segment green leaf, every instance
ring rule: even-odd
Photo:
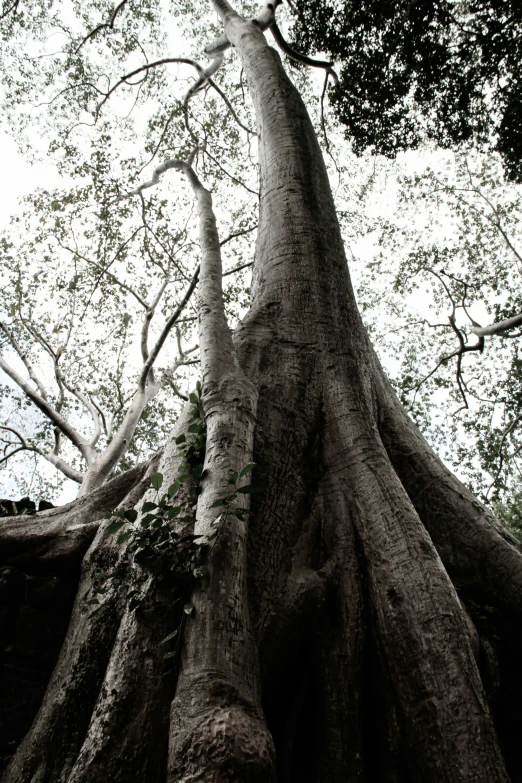
[[[176,444],[180,444],[185,442],[186,441],[186,437],[185,434],[182,434],[175,439]]]
[[[170,507],[168,510],[168,518],[171,519],[175,518],[179,514],[181,510],[181,506],[177,506],[175,507]]]
[[[268,484],[260,484],[254,485],[250,484],[252,485],[248,485],[238,488],[237,491],[238,493],[247,494],[251,494],[258,493],[266,491]]]
[[[174,657],[176,653],[176,651],[171,651],[163,655],[164,660]]]
[[[157,504],[149,501],[150,502],[145,502],[142,507],[142,512],[146,513],[147,512],[151,511],[157,508]]]
[[[195,480],[199,480],[202,474],[204,468],[203,464],[197,464],[192,470],[192,475]]]
[[[123,533],[118,537],[117,542],[119,544],[123,543],[129,539],[132,535],[133,533],[132,531],[128,531]]]
[[[168,497],[171,498],[175,496],[178,492],[180,487],[180,481],[176,480],[174,483],[169,486],[168,491]]]
[[[124,513],[124,517],[129,521],[131,522],[135,522],[138,516],[138,514],[137,510],[133,509],[126,509]]]
[[[227,500],[225,499],[219,499],[215,501],[208,507],[210,509],[219,507],[220,506],[227,505]]]
[[[185,483],[190,480],[191,477],[189,473],[186,473],[179,476],[178,481],[181,483]]]
[[[124,511],[123,509],[119,509],[111,512],[104,517],[104,519],[110,519],[114,517],[122,517],[122,519],[124,515]]]
[[[246,475],[252,471],[256,465],[256,463],[248,463],[247,465],[242,468],[239,474],[239,477],[242,477]]]
[[[119,520],[112,522],[107,528],[107,533],[109,534],[113,534],[117,532],[126,522],[128,520]]]
[[[151,481],[151,486],[157,491],[161,488],[163,481],[163,476],[159,471],[152,476]]]
[[[227,480],[229,484],[231,484],[235,485],[238,481],[239,475],[236,471],[230,471]]]
[[[201,432],[203,428],[203,424],[201,422],[199,423],[195,423],[191,424],[188,428],[188,432],[197,434]]]
[[[201,396],[202,388],[201,382],[198,380],[196,384],[196,388],[199,395],[200,396]]]
[[[184,613],[190,616],[193,616],[195,609],[192,603],[186,603],[183,609]]]
[[[191,392],[189,395],[189,400],[192,404],[197,405],[199,404],[199,399],[197,395],[195,393]]]
[[[175,637],[178,633],[180,628],[176,628],[176,629],[166,636],[159,644],[161,645],[169,641]]]

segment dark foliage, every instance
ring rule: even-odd
[[[322,52],[340,64],[340,84],[332,93],[338,119],[343,123],[357,153],[371,146],[378,152],[392,157],[399,151],[415,148],[426,136],[446,148],[465,142],[492,147],[502,155],[507,175],[511,180],[522,181],[522,100],[520,91],[522,71],[522,6],[519,0],[386,0],[362,0],[358,2],[334,2],[330,0],[295,0],[296,22],[293,33],[296,47],[309,53]]]

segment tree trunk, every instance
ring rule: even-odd
[[[188,586],[147,577],[141,606],[134,611],[116,595],[93,618],[81,612],[96,572],[126,557],[102,524],[82,563],[77,597],[63,647],[34,723],[5,771],[3,783],[88,783],[108,779],[114,783],[297,782],[495,783],[522,780],[522,758],[515,731],[522,709],[522,678],[518,663],[522,649],[522,558],[519,546],[441,464],[401,408],[373,352],[358,313],[324,163],[305,107],[258,27],[225,10],[225,32],[241,57],[257,113],[261,178],[260,216],[251,309],[233,336],[239,371],[228,369],[202,386],[209,433],[196,525],[206,530],[209,500],[234,460],[254,458],[257,480],[269,488],[255,497],[245,524],[227,523],[208,555],[208,574],[192,589],[193,615],[181,614]],[[183,418],[160,459],[159,470],[172,482],[178,467],[174,438],[187,424]],[[184,630],[182,654],[165,659],[161,640],[178,626]],[[38,536],[39,514],[28,522]]]

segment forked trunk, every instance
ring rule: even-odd
[[[269,485],[253,502],[251,516],[227,521],[208,557],[208,571],[191,594],[196,612],[182,623],[179,599],[186,600],[186,586],[147,579],[143,603],[134,613],[116,598],[91,619],[80,611],[95,571],[126,555],[101,528],[83,562],[78,597],[65,643],[37,717],[2,779],[7,783],[93,783],[107,778],[116,783],[196,782],[363,783],[493,783],[522,780],[522,760],[512,725],[520,724],[522,679],[515,659],[521,646],[522,560],[518,543],[495,523],[441,464],[401,408],[374,355],[357,310],[325,168],[309,118],[277,55],[255,25],[226,12],[225,31],[242,60],[257,113],[260,150],[261,200],[251,310],[234,335],[235,357],[224,332],[219,346],[231,355],[204,371],[203,392],[209,432],[196,529],[208,531],[209,505],[230,469],[238,471],[252,456],[257,465],[255,480]],[[178,664],[164,659],[160,640],[181,622],[185,640]],[[168,482],[176,475],[176,450],[173,439],[166,448],[159,468]],[[202,291],[213,273],[202,265]]]

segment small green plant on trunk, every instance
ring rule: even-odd
[[[210,508],[221,509],[212,523],[212,531],[208,536],[194,535],[193,530],[205,454],[206,428],[201,403],[201,384],[198,380],[195,392],[191,393],[189,399],[192,404],[187,432],[177,436],[176,442],[181,460],[176,480],[162,493],[164,476],[158,472],[151,477],[151,487],[156,493],[156,498],[143,504],[141,513],[134,509],[118,509],[111,514],[106,534],[118,535],[117,544],[127,544],[125,556],[111,571],[96,571],[92,593],[86,603],[92,615],[98,612],[106,595],[115,591],[124,596],[131,611],[140,606],[143,584],[151,573],[158,579],[175,578],[188,594],[194,579],[203,577],[207,571],[205,562],[209,547],[215,540],[231,514],[244,521],[249,510],[238,506],[238,496],[264,491],[266,486],[250,484],[238,486],[239,482],[254,469],[256,463],[250,462],[238,471],[230,471],[227,481],[230,487],[220,492]],[[191,613],[191,604],[185,603],[185,613]]]

